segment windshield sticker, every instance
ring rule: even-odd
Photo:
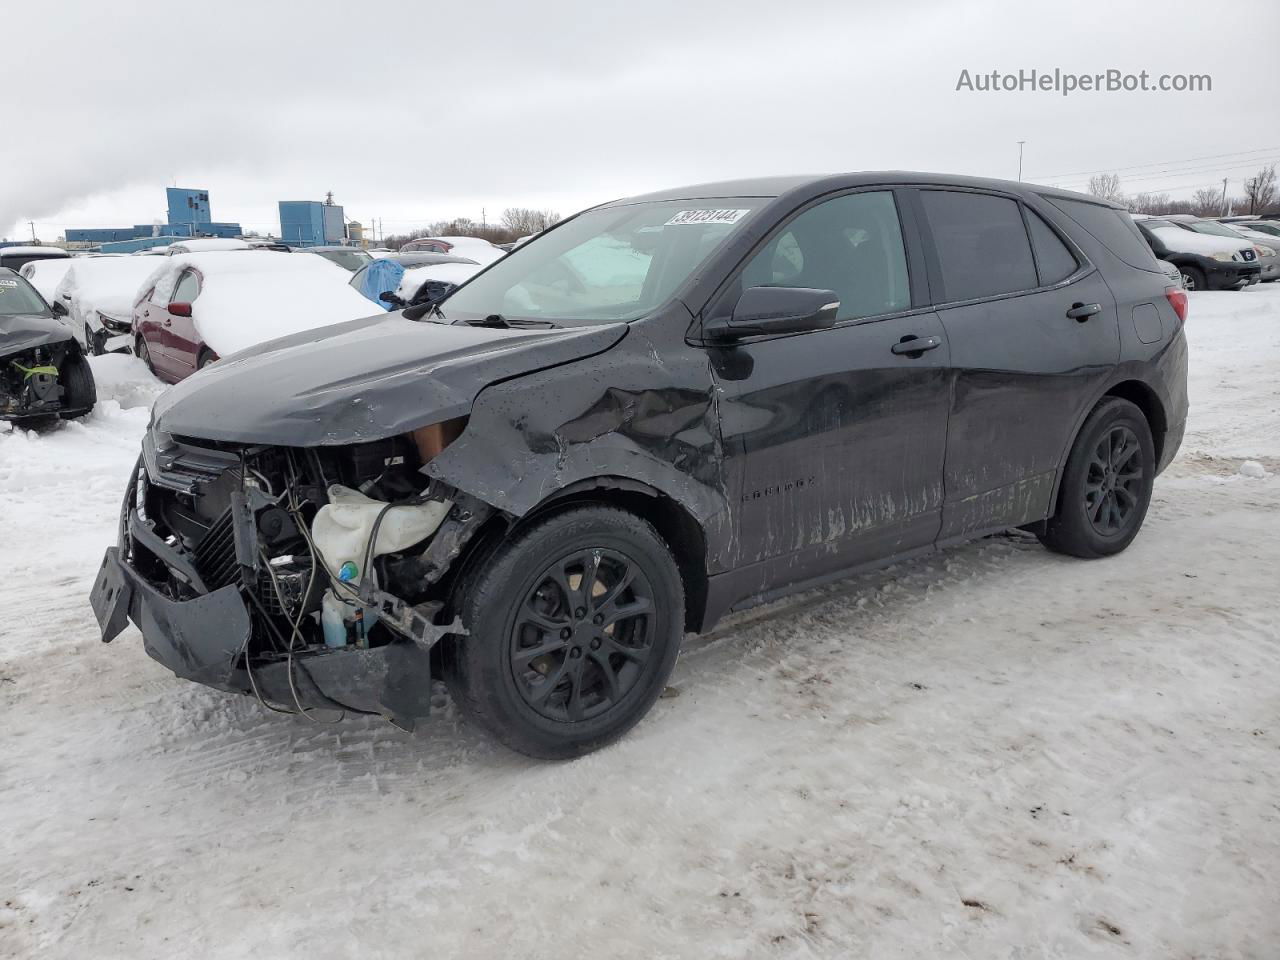
[[[18,283],[16,280],[6,279],[0,279],[0,287],[9,287],[14,288],[18,287]]]
[[[667,221],[665,225],[704,224],[734,224],[750,211],[746,209],[695,209],[680,211]]]

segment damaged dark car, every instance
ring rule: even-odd
[[[54,314],[38,292],[23,278],[9,268],[0,268],[0,419],[26,424],[72,418],[91,412],[96,398],[96,389],[91,370],[72,329]]]
[[[890,173],[765,179],[698,186],[608,203],[579,214],[522,245],[438,302],[286,338],[226,359],[161,396],[122,507],[118,545],[108,550],[91,597],[106,642],[134,622],[150,655],[178,675],[294,713],[349,711],[382,715],[407,729],[429,715],[431,680],[442,676],[462,713],[516,750],[546,759],[575,756],[617,739],[648,711],[664,689],[685,632],[705,631],[729,613],[852,573],[1009,528],[1031,529],[1052,550],[1088,559],[1120,553],[1141,528],[1156,475],[1176,454],[1186,418],[1185,294],[1170,283],[1123,211],[1089,197],[1022,184],[921,174]]]

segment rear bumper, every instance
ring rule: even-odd
[[[107,549],[89,598],[105,642],[110,642],[131,622],[141,631],[145,652],[176,675],[226,692],[257,696],[291,710],[302,708],[332,709],[382,715],[407,728],[430,713],[431,674],[429,646],[401,639],[373,648],[308,649],[294,654],[255,658],[251,677],[246,655],[255,625],[241,587],[232,584],[186,600],[175,600],[155,586],[127,559],[137,548],[164,547],[149,539],[133,506],[134,483],[130,484],[121,518],[119,546]]]

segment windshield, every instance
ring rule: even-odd
[[[1204,221],[1189,224],[1192,229],[1199,233],[1232,238],[1235,239],[1245,239],[1241,234],[1230,228],[1219,223]]]
[[[333,250],[331,251],[315,251],[316,254],[339,265],[350,271],[355,271],[373,259],[369,254],[359,250]]]
[[[49,311],[47,306],[38,293],[23,279],[16,277],[0,277],[0,315],[8,316],[27,314],[47,315]]]
[[[508,320],[539,320],[560,323],[631,320],[650,313],[667,302],[691,274],[733,232],[740,229],[767,200],[717,198],[713,200],[654,201],[590,210],[521,246],[451,295],[442,305],[445,319],[481,319],[497,314]]]

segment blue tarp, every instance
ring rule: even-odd
[[[404,267],[396,261],[384,258],[375,260],[365,269],[360,285],[360,293],[387,310],[393,309],[391,305],[379,300],[379,294],[386,291],[396,291],[405,272]]]

